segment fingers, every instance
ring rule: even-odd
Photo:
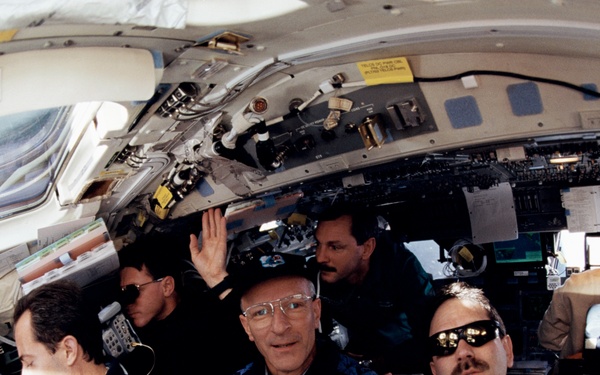
[[[221,210],[218,207],[215,211],[216,229],[216,235],[220,237],[222,236],[226,236],[226,218],[222,216]]]
[[[210,229],[209,217],[210,215],[205,211],[202,215],[202,238],[204,239],[208,237],[209,235],[209,227]]]
[[[210,208],[202,214],[202,238],[208,238],[215,237],[216,233],[215,214],[214,209]]]
[[[209,219],[209,225],[210,235],[213,237],[217,236],[216,235],[217,227],[215,215],[215,210],[213,209],[209,209],[207,215],[208,213]]]
[[[191,253],[193,257],[193,255],[199,252],[198,245],[198,241],[197,237],[193,234],[190,234],[190,240],[189,244],[190,252]]]
[[[202,237],[207,238],[211,237],[213,238],[218,237],[224,235],[226,236],[226,218],[222,216],[221,208],[210,208],[202,214]]]

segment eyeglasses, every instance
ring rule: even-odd
[[[452,355],[456,350],[461,339],[465,340],[468,344],[475,347],[479,347],[497,338],[501,337],[500,323],[493,320],[483,320],[473,322],[463,326],[439,332],[429,337],[429,346],[432,356],[443,356]]]
[[[302,294],[295,294],[290,296],[267,302],[256,304],[249,307],[242,314],[249,319],[248,320],[258,328],[264,328],[270,324],[274,315],[275,304],[278,304],[280,309],[284,315],[291,319],[295,319],[304,316],[309,309],[309,301],[314,301],[317,296],[309,296]]]
[[[129,284],[121,287],[121,300],[124,305],[127,305],[133,303],[139,297],[141,288],[144,286],[154,283],[159,282],[163,280],[163,278],[159,278],[142,284]]]

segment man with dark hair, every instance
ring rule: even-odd
[[[408,250],[402,242],[394,241],[385,227],[386,223],[374,212],[364,208],[347,205],[333,205],[319,215],[315,237],[317,243],[315,260],[320,276],[320,293],[323,303],[323,327],[326,332],[331,332],[330,323],[333,319],[347,330],[347,343],[343,350],[371,363],[371,367],[382,373],[418,373],[427,368],[428,358],[423,354],[433,299],[435,294],[431,279],[413,253]]]
[[[97,313],[85,298],[82,290],[77,284],[64,280],[59,280],[38,287],[18,301],[14,309],[15,339],[22,366],[21,374],[54,374],[118,375],[127,373],[118,362],[105,357],[103,350],[102,333],[101,325]]]
[[[142,237],[132,244],[125,246],[119,253],[121,286],[122,290],[121,300],[135,327],[142,328],[146,326],[152,321],[164,319],[174,311],[181,299],[180,293],[181,287],[181,277],[182,271],[177,254],[173,254],[169,249],[172,245],[166,236],[157,235]]]
[[[499,314],[482,291],[463,282],[455,282],[442,288],[438,294],[438,302],[430,326],[428,344],[431,357],[430,367],[433,375],[452,375],[466,373],[471,373],[497,375],[507,374],[507,368],[512,367],[514,359],[512,341]]]
[[[206,292],[206,288],[199,284],[201,280],[188,274],[197,270],[178,251],[177,238],[159,234],[140,238],[132,244],[125,247],[119,252],[120,262],[120,282],[122,293],[121,302],[143,344],[153,349],[155,363],[151,374],[180,374],[189,373],[192,368],[197,368],[199,372],[214,374],[230,374],[248,361],[253,351],[237,321],[237,315],[226,309],[222,309],[218,299]],[[124,359],[125,366],[145,375],[152,366],[152,358],[144,361],[140,359],[142,355],[147,358],[141,349],[136,348],[130,357]],[[237,354],[223,361],[214,360],[232,351]],[[187,272],[186,283],[182,283]],[[191,279],[196,285],[189,284]]]

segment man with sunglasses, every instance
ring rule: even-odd
[[[243,375],[377,375],[374,371],[362,366],[355,360],[341,353],[335,344],[327,338],[321,336],[317,331],[321,314],[321,301],[316,296],[314,285],[307,274],[303,256],[290,254],[270,253],[251,260],[235,275],[237,291],[241,292],[241,310],[240,321],[249,338],[256,346],[263,358],[252,362],[236,374]]]
[[[137,348],[122,360],[133,375],[147,374],[150,368],[152,375],[190,373],[191,369],[197,368],[199,373],[229,375],[249,360],[254,349],[247,339],[238,322],[237,314],[221,309],[222,305],[216,298],[206,292],[206,287],[199,277],[190,277],[189,273],[195,270],[188,260],[185,243],[177,242],[179,238],[160,234],[143,237],[119,251],[120,267],[121,304],[145,347]],[[224,361],[215,360],[223,357],[223,353],[238,352]],[[152,352],[147,351],[147,347],[152,348]]]
[[[508,368],[512,367],[514,358],[511,338],[507,334],[503,321],[482,290],[471,286],[463,282],[456,282],[445,286],[438,292],[438,303],[430,325],[428,344],[431,356],[430,367],[433,375],[487,374],[492,375],[506,375]]]

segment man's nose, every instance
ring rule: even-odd
[[[459,359],[462,358],[474,357],[474,351],[472,346],[467,343],[465,339],[460,339],[455,354]]]
[[[324,245],[320,244],[319,243],[316,247],[316,251],[315,256],[317,263],[325,263],[329,260],[327,256],[326,255],[326,251],[324,251]]]
[[[273,316],[271,324],[272,325],[272,329],[275,333],[279,333],[283,332],[288,329],[291,325],[288,316],[284,312],[280,304],[278,304],[273,306]]]

